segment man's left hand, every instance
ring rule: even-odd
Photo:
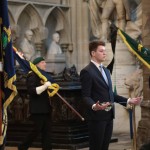
[[[141,97],[138,97],[134,98],[129,98],[128,100],[128,104],[139,105],[141,102],[142,98]]]

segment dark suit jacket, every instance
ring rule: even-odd
[[[114,118],[114,105],[112,110],[107,112],[103,110],[95,111],[92,110],[92,105],[98,101],[101,103],[104,102],[112,102],[110,103],[119,102],[123,102],[122,105],[126,106],[127,98],[114,94],[112,88],[112,84],[109,70],[104,67],[104,70],[108,79],[109,85],[106,83],[101,73],[95,65],[91,62],[85,68],[81,70],[80,77],[81,84],[82,88],[82,92],[83,100],[86,105],[86,110],[87,119],[92,120],[109,120]]]

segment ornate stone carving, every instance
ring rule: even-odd
[[[79,81],[79,76],[77,72],[76,67],[73,65],[72,67],[68,68],[65,67],[64,71],[63,72],[63,76],[65,81]]]
[[[132,98],[142,96],[143,88],[143,70],[138,68],[138,69],[135,70],[132,74],[128,75],[125,79],[125,84],[126,86],[129,91],[129,96]]]
[[[69,29],[68,25],[68,21],[69,21],[66,17],[68,7],[66,5],[69,3],[65,0],[56,2],[51,2],[52,0],[47,3],[40,2],[40,1],[37,3],[38,0],[35,0],[31,2],[29,1],[18,1],[13,0],[9,1],[9,9],[10,23],[13,29],[13,42],[18,49],[20,48],[23,49],[20,45],[20,44],[24,38],[24,34],[28,29],[32,31],[34,36],[33,37],[33,41],[35,45],[35,49],[37,50],[37,55],[39,56],[40,55],[44,56],[47,52],[48,46],[50,44],[51,40],[51,35],[56,32],[59,32],[62,37],[61,39],[61,43],[70,43],[70,33],[68,33],[68,29]],[[20,31],[16,33],[16,28],[14,27],[19,27],[17,28],[21,30]],[[17,33],[17,37],[16,39],[16,35]]]
[[[113,22],[114,23],[120,28],[120,29],[125,30],[126,26],[126,22],[128,25],[127,29],[128,31],[132,30],[132,34],[134,34],[134,37],[137,38],[141,33],[141,22],[138,20],[141,19],[141,11],[142,11],[141,7],[136,8],[140,1],[132,0],[128,1],[130,0],[88,0],[88,5],[90,13],[92,33],[94,37],[99,38],[104,41],[107,41],[109,37],[109,24]],[[136,31],[135,29],[134,29],[136,27]],[[127,22],[129,21],[130,23]],[[129,34],[131,33],[130,31]],[[140,26],[139,24],[140,22]]]

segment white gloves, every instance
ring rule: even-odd
[[[44,83],[44,85],[47,89],[50,85],[51,87],[51,82],[48,81]]]
[[[44,85],[37,87],[36,88],[36,92],[38,95],[45,91],[50,85],[51,87],[51,82],[48,81],[44,83]]]

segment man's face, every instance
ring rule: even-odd
[[[46,69],[46,63],[43,59],[43,61],[39,62],[36,66],[40,68],[40,69],[45,71]]]
[[[100,45],[100,46],[97,47],[96,51],[92,51],[92,59],[98,63],[100,64],[101,63],[105,61],[106,57],[106,51],[105,46]]]

